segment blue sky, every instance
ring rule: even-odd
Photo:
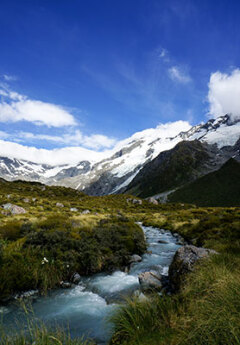
[[[26,1],[0,0],[0,91],[1,95],[0,114],[0,137],[6,141],[14,141],[24,145],[48,149],[67,146],[80,146],[95,150],[102,150],[112,147],[115,142],[143,129],[156,126],[160,123],[173,122],[181,119],[195,124],[206,120],[208,111],[215,117],[228,109],[228,105],[222,103],[215,91],[219,89],[216,83],[232,77],[235,72],[235,83],[239,86],[238,70],[240,62],[240,2],[233,0],[194,0],[163,1],[159,0],[108,0],[70,0],[32,0]],[[212,91],[209,85],[211,75],[215,77]]]

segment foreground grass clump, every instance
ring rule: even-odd
[[[77,339],[72,339],[69,333],[60,328],[54,329],[55,330],[50,330],[41,322],[37,325],[29,321],[27,330],[21,331],[15,336],[11,336],[7,335],[4,331],[0,329],[0,345],[34,345],[32,344],[41,345],[57,345],[55,344],[62,345],[94,345],[95,343],[89,340]]]

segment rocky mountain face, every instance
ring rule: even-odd
[[[156,171],[156,166],[163,164],[161,171],[162,176],[169,172],[167,165],[170,164],[176,165],[177,161],[182,159],[176,157],[184,152],[186,159],[191,160],[191,171],[188,175],[188,181],[217,168],[232,156],[239,157],[240,141],[240,121],[236,122],[232,122],[230,115],[226,115],[214,120],[209,120],[207,123],[198,125],[191,128],[179,120],[178,126],[169,135],[167,130],[164,130],[163,126],[159,126],[154,129],[149,129],[136,133],[129,138],[119,143],[112,151],[107,153],[105,159],[98,162],[82,161],[76,166],[67,165],[54,167],[42,164],[38,164],[4,157],[0,158],[0,176],[8,180],[14,180],[19,179],[42,182],[51,185],[60,185],[74,188],[85,192],[91,195],[103,195],[123,192],[131,189],[139,195],[144,195],[136,184],[140,177],[143,178],[148,170]],[[177,176],[172,183],[167,183],[157,190],[166,191],[170,188],[174,188],[180,183],[184,182],[181,176]],[[171,172],[177,171],[174,167]],[[177,146],[181,141],[183,145]],[[182,162],[182,167],[187,163]],[[165,153],[172,150],[172,153]],[[168,176],[165,176],[165,182]]]

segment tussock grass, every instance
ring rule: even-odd
[[[95,343],[90,340],[85,340],[82,338],[72,339],[69,333],[59,327],[54,329],[50,329],[43,323],[39,321],[38,324],[29,321],[27,329],[23,331],[18,332],[18,334],[14,336],[10,336],[5,333],[3,329],[0,328],[0,345],[94,345]]]

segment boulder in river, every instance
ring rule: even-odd
[[[182,286],[184,282],[186,274],[193,271],[196,263],[201,259],[208,258],[210,254],[217,254],[217,252],[213,250],[204,248],[197,247],[192,245],[185,245],[178,249],[174,256],[173,260],[169,268],[169,280],[171,289],[175,292],[179,290]]]
[[[72,283],[78,285],[81,280],[81,276],[76,272],[72,275],[71,279]]]
[[[134,263],[141,262],[142,261],[142,257],[136,254],[133,254],[130,258],[129,263]]]
[[[60,284],[61,287],[65,289],[70,288],[72,287],[70,286],[72,286],[70,282],[67,282],[61,281]]]
[[[159,291],[161,290],[163,286],[162,283],[161,278],[162,280],[162,276],[159,272],[155,271],[151,271],[147,272],[140,273],[138,277],[140,285],[142,291],[153,291],[151,290]]]

